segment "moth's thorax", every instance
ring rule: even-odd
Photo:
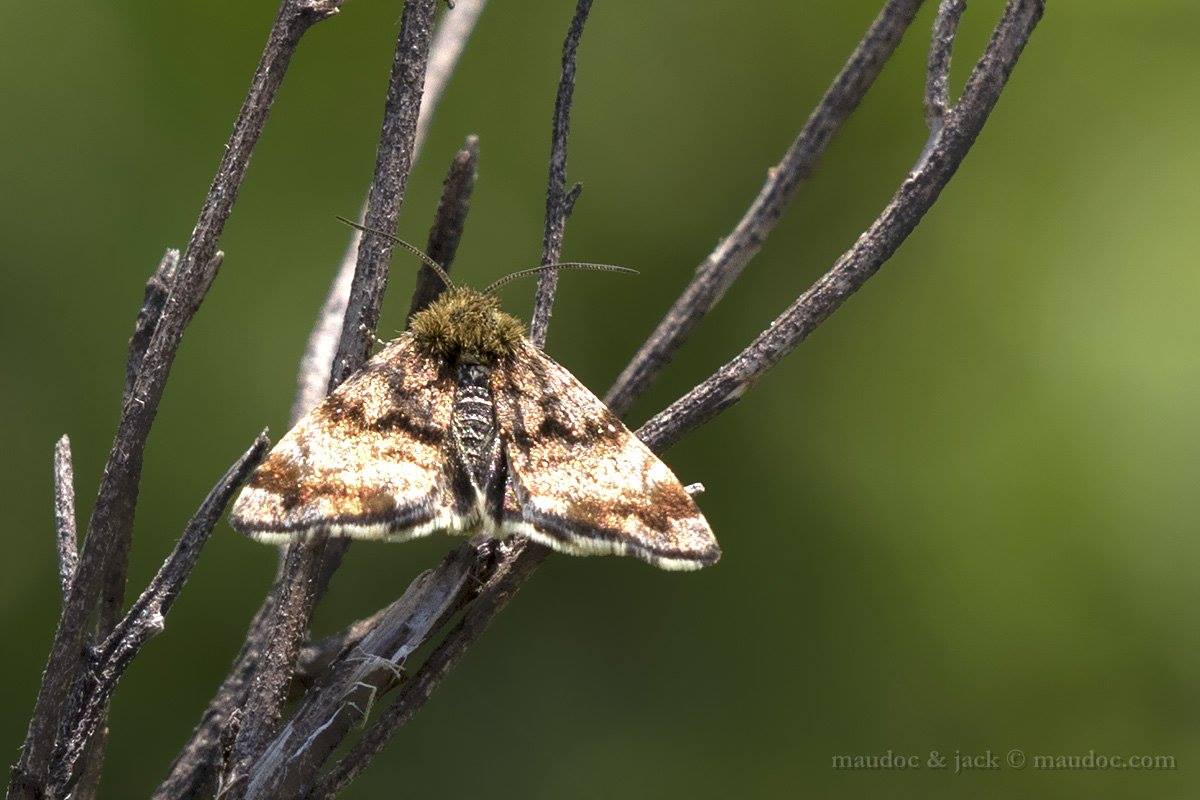
[[[467,287],[456,287],[445,292],[427,308],[414,316],[410,325],[410,330],[417,344],[428,353],[437,357],[463,363],[493,364],[511,354],[525,333],[524,325],[516,318],[500,310],[498,298]]]

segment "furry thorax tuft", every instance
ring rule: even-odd
[[[525,333],[525,326],[520,320],[502,311],[497,297],[468,287],[456,287],[446,291],[426,309],[415,315],[411,321],[410,330],[415,339],[429,354],[442,358],[491,364],[510,355]]]

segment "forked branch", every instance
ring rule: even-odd
[[[578,184],[568,191],[566,174],[568,141],[575,80],[577,51],[591,8],[592,0],[577,0],[576,8],[563,44],[560,77],[554,107],[541,264],[546,265],[559,261],[561,257],[566,223],[581,189]],[[530,340],[539,347],[544,347],[556,292],[558,275],[556,269],[539,274],[529,334]]]

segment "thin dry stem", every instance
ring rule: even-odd
[[[592,4],[592,0],[578,0],[562,49],[561,72],[554,108],[541,265],[560,262],[566,223],[581,189],[577,186],[568,191],[566,175],[568,137],[575,80],[577,51]],[[544,347],[555,297],[558,275],[556,269],[539,274],[529,335],[530,340],[539,347]]]
[[[125,571],[145,447],[181,337],[204,297],[219,264],[217,246],[274,99],[301,38],[311,25],[336,13],[340,1],[283,0],[246,97],[187,246],[174,276],[173,284],[126,397],[112,447],[100,483],[77,572],[59,622],[18,763],[14,767],[7,797],[33,799],[44,795],[57,731],[64,727],[62,698],[67,697],[79,674],[87,622],[98,601],[102,584],[107,587],[103,601],[109,608],[121,606]]]
[[[414,154],[417,122],[420,109],[430,45],[436,0],[410,0],[405,6],[385,106],[383,126],[364,221],[365,228],[389,232],[395,229],[405,192]],[[329,387],[333,389],[362,366],[370,352],[388,279],[388,270],[393,244],[390,238],[367,231],[361,234],[355,272]]]
[[[933,28],[932,41],[928,52],[925,97],[925,112],[927,124],[932,134],[936,133],[951,107],[949,95],[949,79],[953,46],[960,19],[966,8],[966,0],[941,0]]]
[[[122,403],[127,402],[135,383],[152,336],[174,283],[180,259],[180,252],[176,249],[167,249],[145,287],[143,302],[136,319],[134,331],[130,338],[126,363],[126,380]]]

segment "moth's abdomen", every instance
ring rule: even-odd
[[[486,487],[492,463],[496,439],[496,430],[493,403],[488,381],[490,371],[488,367],[476,364],[461,364],[458,368],[457,385],[453,421],[453,427],[463,463],[473,478],[475,485],[481,489]]]

